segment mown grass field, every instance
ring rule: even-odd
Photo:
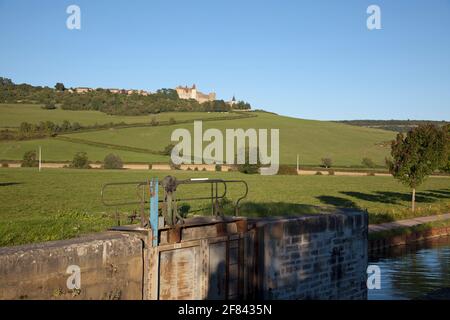
[[[322,158],[328,157],[332,159],[334,164],[338,166],[360,166],[362,158],[367,157],[372,159],[379,165],[383,165],[385,157],[389,154],[389,143],[383,146],[379,144],[391,140],[395,137],[395,133],[386,131],[352,126],[336,123],[291,118],[265,113],[255,113],[259,116],[254,118],[207,122],[202,123],[204,130],[211,128],[218,128],[224,133],[226,128],[280,129],[280,161],[284,164],[295,164],[297,155],[300,154],[300,164],[305,165],[320,165]],[[171,126],[136,128],[112,129],[94,132],[89,132],[66,135],[74,138],[104,143],[110,143],[154,150],[163,150],[166,145],[170,143],[171,134],[175,128],[185,128],[190,130],[193,139],[193,124],[181,124]]]
[[[321,165],[321,158],[332,158],[334,166],[342,167],[361,166],[361,160],[365,157],[371,158],[376,164],[383,166],[385,157],[389,155],[389,141],[395,137],[395,133],[381,130],[353,126],[337,123],[297,119],[260,112],[256,112],[257,117],[228,120],[222,120],[203,122],[203,129],[217,128],[224,132],[228,128],[280,129],[280,160],[282,164],[295,164],[298,153],[300,157],[300,165]],[[119,154],[125,162],[168,162],[168,157],[151,154],[145,154],[126,150],[127,147],[134,147],[161,152],[170,142],[172,131],[178,128],[186,128],[192,132],[193,123],[178,124],[152,127],[116,128],[63,135],[62,137],[84,140],[90,142],[123,146],[123,150],[109,150],[107,146],[93,146],[78,142],[74,143],[52,139],[0,142],[0,159],[7,160],[21,160],[25,151],[42,147],[44,161],[70,161],[76,151],[86,151],[91,161],[102,161],[106,154],[112,151]],[[175,119],[181,121],[181,117],[202,118],[198,113],[176,113]],[[223,117],[227,114],[202,113],[204,118],[212,116]],[[85,111],[66,111],[75,115]]]
[[[89,232],[104,230],[115,223],[112,217],[115,209],[102,206],[100,199],[100,189],[103,183],[110,182],[139,181],[156,176],[161,178],[169,174],[181,179],[193,177],[214,177],[226,179],[243,179],[248,182],[250,191],[241,211],[241,215],[288,215],[323,212],[316,206],[335,207],[347,207],[368,210],[371,223],[375,223],[412,217],[409,207],[410,191],[391,177],[302,176],[272,176],[246,175],[233,172],[157,171],[47,169],[39,173],[33,168],[1,168],[0,173],[0,246],[11,245],[68,238]],[[450,210],[450,178],[429,178],[420,188],[417,197],[417,207],[416,216],[447,212]],[[132,188],[126,189],[121,188],[109,193],[108,197],[116,199],[134,197],[136,190]],[[207,189],[197,187],[189,190],[180,188],[177,193],[179,197],[196,195]],[[229,195],[230,200],[235,199],[243,190],[236,186]],[[130,212],[131,208],[119,208],[125,212]]]
[[[75,111],[58,109],[52,110],[43,110],[40,105],[34,104],[0,104],[0,128],[11,127],[19,127],[21,122],[37,123],[40,121],[51,121],[55,123],[61,123],[65,120],[72,122],[78,122],[82,125],[86,126],[95,124],[118,123],[123,122],[128,124],[139,123],[149,123],[154,119],[157,121],[167,121],[172,117],[178,121],[203,118],[224,117],[223,113],[187,112],[169,112],[152,115],[138,116],[124,116],[110,115],[97,111]]]
[[[85,144],[63,141],[52,138],[48,138],[46,139],[19,141],[6,141],[0,142],[0,159],[15,160],[21,160],[25,152],[31,150],[38,150],[40,145],[42,149],[42,155],[43,161],[59,161],[63,162],[72,160],[75,153],[80,151],[87,152],[90,161],[103,161],[107,154],[112,153],[119,155],[124,162],[137,162],[146,163],[161,162],[168,163],[168,157],[163,155],[141,153],[123,150],[111,149],[104,147],[93,146]]]
[[[87,125],[123,122],[127,124],[141,123],[147,125],[154,119],[158,122],[167,122],[172,118],[179,122],[197,119],[218,119],[230,116],[230,113],[183,112],[171,112],[142,116],[114,116],[95,111],[73,111],[57,109],[55,110],[43,110],[40,105],[24,104],[0,104],[0,128],[15,128],[19,126],[21,122],[37,123],[41,121],[52,121],[55,123],[61,123],[65,120],[72,122],[78,121],[82,125]],[[25,152],[42,148],[43,161],[70,161],[75,153],[81,151],[87,152],[91,161],[102,161],[106,155],[112,152],[119,155],[124,162],[131,162],[150,163],[161,162],[168,163],[169,157],[156,154],[136,152],[126,150],[126,147],[132,145],[131,140],[137,137],[129,137],[129,140],[123,144],[124,150],[112,149],[107,146],[94,146],[87,144],[67,142],[51,138],[20,141],[0,141],[0,160],[21,160]],[[96,133],[102,136],[102,131],[89,132],[95,136]],[[154,141],[149,142],[146,149],[152,147]],[[106,129],[106,131],[113,131],[117,129]],[[108,142],[114,144],[117,142],[112,140]],[[163,131],[164,125],[159,127]]]

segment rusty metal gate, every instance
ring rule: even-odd
[[[235,228],[237,232],[227,235],[210,237],[177,243],[167,244],[149,248],[151,265],[148,272],[149,280],[149,299],[173,300],[188,299],[194,300],[203,299],[240,299],[247,295],[246,276],[246,244],[247,234],[242,228]],[[190,228],[199,230],[183,232],[187,237],[192,236],[211,233],[211,229],[222,230],[224,223],[219,223],[203,226],[194,226]],[[225,222],[227,226],[235,224],[239,225],[240,221]]]

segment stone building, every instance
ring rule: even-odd
[[[94,90],[92,88],[84,87],[78,87],[74,89],[74,92],[79,93],[86,93]]]
[[[237,103],[235,96],[233,96],[231,101],[227,101],[226,103],[232,107]]]
[[[201,93],[203,92],[198,91],[195,84],[194,83],[192,87],[184,86],[186,87],[180,86],[176,87],[176,91],[180,99],[193,99],[201,103],[209,101],[214,101],[216,98],[216,94],[213,92],[207,94]]]

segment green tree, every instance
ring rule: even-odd
[[[88,157],[86,152],[77,152],[74,156],[74,157],[71,164],[70,165],[71,168],[84,169],[90,168],[89,163]]]
[[[392,160],[387,160],[387,164],[390,172],[394,177],[412,189],[412,211],[415,211],[415,202],[416,188],[430,175],[438,168],[443,165],[447,157],[447,133],[443,130],[431,124],[418,126],[407,133],[406,137],[401,133],[398,134],[396,140],[392,141],[391,150]]]
[[[151,120],[151,125],[154,126],[158,126],[159,123],[155,117],[154,116]]]
[[[328,168],[330,168],[331,167],[333,163],[331,158],[323,158],[321,159],[323,167]]]
[[[72,130],[76,131],[81,129],[82,127],[79,122],[74,122],[72,125]]]
[[[57,91],[65,91],[65,87],[63,83],[56,83],[55,88]]]
[[[121,159],[118,155],[112,154],[108,154],[104,159],[104,168],[107,169],[122,169],[123,167],[123,163]]]
[[[250,163],[250,150],[247,146],[244,151],[245,153],[245,163],[243,164],[237,164],[237,170],[242,173],[249,174],[254,174],[258,173],[260,168],[261,168],[261,165],[259,157],[259,152],[258,148],[254,149],[254,153],[256,151],[257,159],[256,163]],[[235,158],[235,163],[237,163],[237,155]]]
[[[32,131],[32,125],[30,123],[26,122],[22,122],[20,125],[19,130],[20,135],[24,137],[31,135]]]
[[[11,80],[12,79],[1,77],[0,78],[0,85],[6,86],[10,86],[14,84]]]
[[[444,132],[447,134],[447,146],[446,150],[447,154],[447,160],[446,162],[441,169],[441,170],[445,172],[450,173],[450,125],[447,125],[443,127]]]
[[[24,153],[23,159],[21,165],[21,167],[36,167],[38,166],[38,162],[37,155],[36,151],[28,151]]]
[[[162,152],[163,155],[170,156],[172,151],[172,150],[175,146],[175,145],[171,143],[167,145]]]
[[[72,126],[71,124],[68,120],[64,120],[61,125],[61,131],[65,132],[71,130]]]
[[[362,165],[365,167],[370,168],[374,168],[376,166],[373,160],[370,158],[365,157],[365,158],[362,159]]]
[[[179,98],[177,93],[176,90],[172,89],[163,88],[156,91],[156,95],[161,98],[163,98],[171,100],[178,100]]]
[[[56,107],[54,103],[52,102],[47,102],[47,104],[46,102],[42,108],[43,109],[48,110],[52,110],[56,109]]]

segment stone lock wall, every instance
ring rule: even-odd
[[[368,260],[367,241],[367,215],[359,213],[342,214],[324,215],[271,222],[260,226],[263,239],[263,253],[262,296],[266,299],[367,299],[366,272]]]
[[[40,244],[0,248],[0,299],[141,299],[143,290],[142,285],[143,270],[142,255],[142,242],[138,237],[128,234],[113,232],[106,232],[66,241],[54,241]],[[67,285],[67,281],[71,274],[66,272],[69,266],[79,266],[81,290],[70,290]]]
[[[106,232],[66,241],[57,241],[34,245],[0,248],[0,299],[238,299],[253,298],[276,299],[366,299],[367,238],[368,222],[367,213],[350,211],[335,211],[337,213],[289,218],[256,219],[238,218],[195,218],[176,228],[160,230],[160,245],[154,248],[145,244],[150,243],[148,236],[121,232]],[[81,290],[68,290],[66,283],[69,276],[66,269],[71,265],[78,265],[81,271]]]

